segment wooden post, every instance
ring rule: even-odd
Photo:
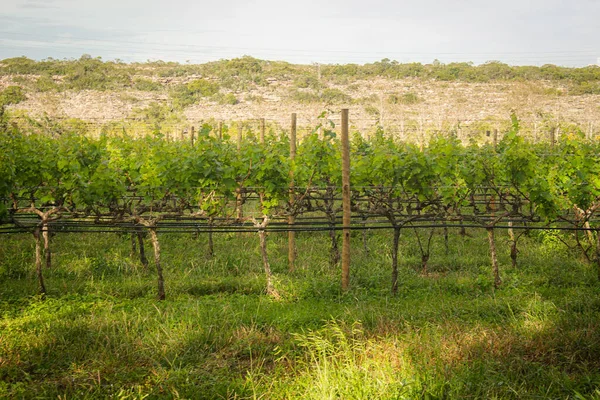
[[[219,141],[222,141],[223,135],[223,123],[221,120],[218,125],[218,137]]]
[[[184,139],[185,129],[181,129],[180,134],[180,141],[183,141]]]
[[[260,143],[263,144],[265,143],[265,119],[263,118],[261,118],[260,123]]]
[[[551,128],[550,135],[550,136],[551,147],[554,147],[556,142],[555,131],[556,133],[556,128]]]
[[[238,122],[237,142],[237,147],[238,151],[241,149],[242,135],[242,121]]]
[[[496,148],[498,143],[498,129],[494,129],[493,136],[493,142],[494,148]]]
[[[190,136],[192,148],[194,146],[195,142],[195,128],[193,125],[191,128],[191,136]]]
[[[342,180],[343,214],[343,236],[342,259],[342,290],[346,292],[349,288],[350,270],[350,231],[351,219],[350,188],[350,148],[349,141],[348,118],[349,113],[348,109],[342,109],[341,114],[341,131],[342,153]]]
[[[288,259],[289,271],[293,272],[295,268],[296,252],[295,235],[295,231],[288,231]],[[290,145],[290,160],[293,164],[296,154],[296,149],[297,119],[296,113],[292,113],[291,116]],[[290,178],[289,201],[292,205],[295,199],[294,192],[294,181],[293,170],[290,170]],[[292,228],[295,222],[295,217],[292,213],[288,218],[288,225]]]

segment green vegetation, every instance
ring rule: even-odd
[[[25,94],[20,86],[9,86],[0,92],[0,107],[4,107],[4,106],[13,104],[17,104],[26,99]]]
[[[181,122],[182,118],[178,110],[175,109],[167,104],[155,102],[151,102],[146,108],[135,108],[133,111],[133,117],[145,125],[151,127],[151,132],[157,135],[162,136],[167,127],[169,127],[176,123]]]
[[[133,86],[136,90],[145,91],[158,91],[162,89],[162,85],[160,83],[147,79],[141,78],[137,78],[134,80],[134,84]]]
[[[318,90],[330,83],[348,84],[360,79],[383,77],[392,79],[415,78],[429,80],[479,82],[508,81],[547,81],[558,82],[569,87],[569,94],[600,94],[600,67],[594,66],[571,68],[552,65],[536,66],[511,66],[498,61],[492,61],[476,66],[471,63],[454,63],[444,64],[436,60],[430,64],[411,63],[403,64],[387,59],[368,64],[320,65],[320,80],[314,66],[301,65],[261,60],[248,56],[196,65],[157,61],[140,64],[136,63],[128,64],[112,61],[104,62],[100,59],[85,55],[77,60],[59,60],[51,59],[36,61],[23,57],[0,60],[0,75],[40,75],[36,84],[38,91],[71,89],[114,90],[133,87],[142,90],[160,90],[160,85],[146,77],[172,77],[201,76],[219,81],[221,86],[234,91],[247,89],[255,85],[266,86],[270,78],[293,82],[295,88]],[[197,92],[188,88],[179,88],[187,99],[186,92]],[[55,82],[54,76],[63,78]]]
[[[400,248],[402,259],[398,297],[391,297],[387,288],[390,233],[367,233],[367,253],[358,234],[353,239],[352,290],[346,294],[339,293],[339,269],[328,265],[326,234],[299,234],[297,271],[287,273],[287,249],[284,234],[269,235],[271,263],[282,298],[276,301],[264,294],[264,281],[256,235],[215,234],[214,257],[207,256],[207,236],[161,235],[169,298],[166,302],[155,302],[154,268],[145,269],[130,253],[130,239],[114,234],[57,234],[53,240],[55,264],[46,274],[49,292],[45,301],[34,295],[36,288],[32,274],[31,239],[22,235],[0,236],[0,272],[3,282],[0,300],[0,397],[135,398],[374,398],[599,398],[600,303],[595,273],[562,245],[553,233],[525,236],[521,266],[512,269],[506,245],[501,247],[500,260],[506,276],[506,287],[495,292],[485,264],[489,254],[481,231],[469,230],[467,237],[452,233],[447,256],[441,234],[434,237],[429,274],[420,275],[420,256],[414,236],[403,236]]]
[[[407,92],[400,95],[400,96],[396,94],[392,94],[388,96],[388,103],[393,104],[402,104],[409,105],[418,103],[422,100],[415,93],[411,92]]]
[[[236,94],[230,93],[225,94],[219,93],[212,97],[212,100],[214,100],[223,105],[234,105],[239,103],[239,99],[234,95]]]
[[[351,102],[352,98],[339,89],[335,88],[325,88],[319,93],[312,91],[294,89],[291,92],[290,98],[295,101],[302,103],[314,103],[337,104],[347,104]]]
[[[63,129],[48,135],[3,128],[0,136],[0,280],[0,396],[8,398],[359,398],[600,398],[600,243],[600,179],[599,144],[572,136],[555,145],[525,142],[515,115],[498,145],[464,146],[452,137],[438,137],[423,148],[389,138],[381,128],[369,140],[354,134],[351,145],[354,224],[374,228],[352,233],[352,280],[349,292],[340,291],[336,231],[325,229],[297,233],[297,261],[290,271],[286,232],[276,231],[289,215],[304,216],[326,228],[339,224],[340,143],[324,120],[322,138],[314,132],[299,142],[295,161],[290,161],[287,138],[270,135],[258,144],[253,132],[237,143],[217,139],[207,124],[197,131],[196,141],[164,139],[162,127],[170,114],[168,106],[154,103],[139,115],[157,124],[155,135],[133,138],[123,133],[90,137]],[[559,231],[559,227],[578,228],[590,226],[593,232]],[[155,262],[150,265],[144,251],[150,243]],[[515,222],[513,235],[497,225]],[[436,227],[418,224],[441,223]]]
[[[192,104],[196,103],[199,99],[212,96],[219,92],[219,85],[216,83],[210,82],[204,79],[196,79],[184,85],[179,85],[174,88],[171,94],[175,107],[183,108]]]

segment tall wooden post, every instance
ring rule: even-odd
[[[194,146],[195,142],[195,128],[193,125],[191,128],[191,133],[190,138],[192,147]]]
[[[498,139],[498,129],[494,129],[493,136],[493,143],[495,149],[497,147]]]
[[[289,271],[293,272],[295,268],[296,252],[295,235],[295,231],[288,231],[288,259]],[[290,160],[293,164],[296,156],[296,149],[297,119],[296,113],[292,113],[291,116],[290,143]],[[293,170],[290,170],[290,180],[289,199],[291,205],[295,201],[294,191],[294,181]],[[288,225],[292,228],[295,222],[295,217],[293,214],[288,217]]]
[[[219,141],[222,141],[223,135],[223,123],[221,120],[218,125],[218,137]]]
[[[265,119],[263,118],[261,118],[260,123],[260,143],[263,144],[265,143]]]
[[[185,129],[181,129],[180,134],[180,141],[183,141],[184,139]]]
[[[342,178],[343,224],[342,270],[342,290],[349,290],[350,267],[350,236],[351,214],[350,191],[350,149],[349,140],[348,117],[349,113],[348,109],[342,109],[341,114],[341,131],[342,153]]]

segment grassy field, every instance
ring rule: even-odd
[[[270,234],[268,245],[280,300],[265,296],[257,234],[216,234],[214,258],[207,258],[207,237],[194,239],[187,235],[161,235],[167,300],[157,302],[154,268],[146,270],[130,257],[130,239],[114,234],[61,234],[53,237],[54,267],[46,272],[47,299],[38,298],[33,265],[33,238],[29,235],[0,236],[0,398],[202,398],[305,399],[516,398],[600,399],[600,288],[595,269],[559,242],[555,233],[534,233],[521,239],[519,268],[511,268],[506,231],[497,233],[503,288],[494,291],[485,232],[471,230],[468,237],[451,231],[448,255],[441,235],[435,235],[428,274],[420,274],[421,257],[413,233],[407,230],[401,236],[399,295],[389,295],[391,232],[368,233],[368,253],[363,246],[361,232],[353,236],[351,291],[340,293],[340,269],[329,267],[327,234],[298,234],[298,269],[293,273],[287,273],[287,243],[284,234]]]

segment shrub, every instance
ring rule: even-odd
[[[21,87],[19,86],[9,86],[3,90],[0,94],[0,106],[4,106],[7,105],[20,103],[20,102],[25,100],[26,98]]]
[[[239,101],[236,96],[232,93],[223,94],[219,93],[214,96],[213,95],[213,100],[223,105],[229,104],[230,105],[235,105],[239,103]]]
[[[396,94],[392,94],[387,98],[388,103],[393,104],[402,104],[407,105],[419,103],[421,100],[415,93],[411,92],[408,92],[401,95]]]
[[[321,85],[317,78],[316,78],[312,76],[303,75],[298,77],[294,80],[294,86],[300,88],[307,88],[318,89],[322,86]]]
[[[290,98],[294,101],[302,103],[313,103],[318,102],[321,100],[318,94],[311,91],[305,91],[293,90],[290,94]]]
[[[372,105],[366,105],[364,108],[365,112],[371,116],[375,117],[379,117],[380,115],[380,110],[376,107]]]
[[[54,81],[52,77],[47,75],[42,75],[44,76],[41,76],[35,81],[34,88],[37,92],[46,92],[55,90],[59,89],[59,85]]]
[[[162,85],[160,83],[152,81],[152,80],[141,78],[136,78],[134,81],[133,88],[137,90],[144,91],[158,91],[162,89]]]
[[[215,94],[220,90],[218,84],[210,82],[204,79],[198,79],[188,83],[186,86],[187,91],[194,95],[202,96],[203,97],[207,97],[211,96]]]
[[[198,102],[201,98],[213,96],[219,92],[219,85],[203,79],[198,79],[183,85],[179,85],[175,87],[171,94],[171,96],[176,107],[182,108]]]
[[[321,97],[322,100],[328,103],[349,103],[352,99],[351,97],[340,90],[335,88],[327,88],[323,90]]]

